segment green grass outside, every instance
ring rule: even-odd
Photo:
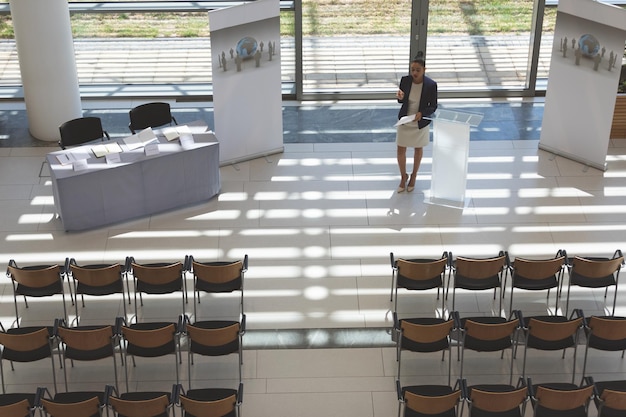
[[[303,34],[307,36],[374,35],[380,34],[405,35],[409,32],[411,0],[303,0]],[[468,35],[489,35],[501,33],[529,33],[532,17],[533,0],[478,0],[470,1],[430,0],[428,31],[433,34]],[[208,18],[206,13],[145,13],[99,14],[72,14],[72,26],[75,38],[122,38],[126,37],[147,38],[203,37],[209,36]],[[293,12],[281,12],[281,35],[293,36],[294,18]],[[10,16],[2,16],[0,20],[0,38],[13,39],[13,30]],[[556,14],[556,8],[548,8],[544,20],[544,31],[552,32]],[[9,0],[0,0],[5,4]]]

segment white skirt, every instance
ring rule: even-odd
[[[429,142],[430,135],[429,124],[420,130],[417,122],[411,122],[406,124],[400,125],[397,127],[396,144],[402,147],[421,148],[427,146]]]

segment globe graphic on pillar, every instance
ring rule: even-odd
[[[599,53],[600,49],[600,44],[598,40],[594,36],[590,34],[584,34],[579,39],[578,43],[583,55],[587,57],[593,57]]]
[[[245,59],[253,57],[257,50],[258,45],[256,40],[252,37],[247,36],[242,38],[238,41],[236,46],[236,50],[239,55],[240,56]]]

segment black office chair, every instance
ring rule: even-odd
[[[145,129],[149,127],[154,128],[165,125],[170,125],[172,122],[177,125],[177,122],[171,113],[170,106],[168,103],[160,102],[154,102],[152,103],[148,103],[137,106],[130,110],[129,114],[130,120],[129,127],[130,131],[134,134],[138,131]]]
[[[99,139],[103,141],[105,137],[110,140],[109,134],[103,130],[100,117],[84,117],[71,120],[64,123],[59,127],[60,137],[59,146],[64,149],[69,146],[74,146]]]

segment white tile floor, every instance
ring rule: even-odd
[[[55,217],[50,180],[41,164],[48,148],[0,148],[0,255],[4,260],[15,259],[20,265],[61,262],[70,255],[80,263],[122,260],[132,254],[138,261],[181,260],[189,253],[202,260],[237,259],[248,253],[251,265],[246,276],[246,309],[249,329],[356,328],[382,328],[391,326],[389,294],[390,278],[389,251],[400,257],[439,256],[444,251],[467,256],[489,256],[508,249],[510,256],[551,257],[561,248],[571,254],[611,256],[616,249],[626,249],[626,141],[610,143],[607,172],[584,168],[579,164],[538,150],[536,141],[504,141],[472,142],[468,183],[469,206],[463,210],[424,203],[429,191],[431,164],[429,145],[414,193],[396,194],[397,178],[394,143],[286,145],[284,153],[222,168],[222,193],[208,203],[83,233],[65,233]],[[322,349],[249,349],[244,351],[244,417],[295,416],[387,417],[397,414],[394,379],[396,370],[395,351],[391,346],[364,348]],[[130,370],[131,389],[166,389],[174,382],[172,357],[150,361],[137,359],[137,367]],[[32,364],[16,364],[15,372],[5,366],[8,392],[31,391],[38,385],[52,386],[48,361]],[[408,357],[403,364],[403,383],[444,381],[445,367],[437,355]],[[558,354],[535,355],[527,373],[539,381],[567,381],[573,365],[571,351],[563,361]],[[234,356],[213,367],[200,357],[192,369],[193,387],[235,384]],[[469,383],[506,380],[510,355],[488,367],[483,358],[495,359],[500,355],[471,354],[465,373]],[[95,364],[77,363],[69,372],[70,389],[100,388],[113,377],[107,361]],[[86,308],[81,310],[81,323],[111,322],[122,312],[119,297],[86,298]],[[50,324],[61,312],[60,299],[30,299],[29,310],[19,301],[22,324]],[[181,309],[179,296],[146,296],[139,320],[174,319]],[[588,368],[596,378],[626,378],[626,362],[617,354],[592,354]],[[457,293],[457,308],[464,316],[492,314],[495,305],[489,293]],[[400,294],[399,309],[402,315],[433,316],[436,306],[433,292],[412,296]],[[602,291],[572,290],[572,306],[583,308],[588,315],[603,313]],[[224,297],[215,301],[204,296],[199,315],[234,316],[236,300]],[[546,313],[544,294],[516,294],[516,306],[527,314]],[[8,281],[1,286],[0,318],[5,328],[14,324],[12,289]],[[619,289],[617,315],[626,315],[625,289]],[[184,358],[180,376],[185,384],[188,369]],[[521,372],[521,357],[514,362],[515,376]],[[57,372],[60,390],[63,385],[62,371]],[[582,363],[582,350],[578,351],[578,371]],[[453,361],[453,374],[458,376],[458,363]],[[123,368],[118,369],[123,389]],[[508,295],[503,308],[508,311]]]

